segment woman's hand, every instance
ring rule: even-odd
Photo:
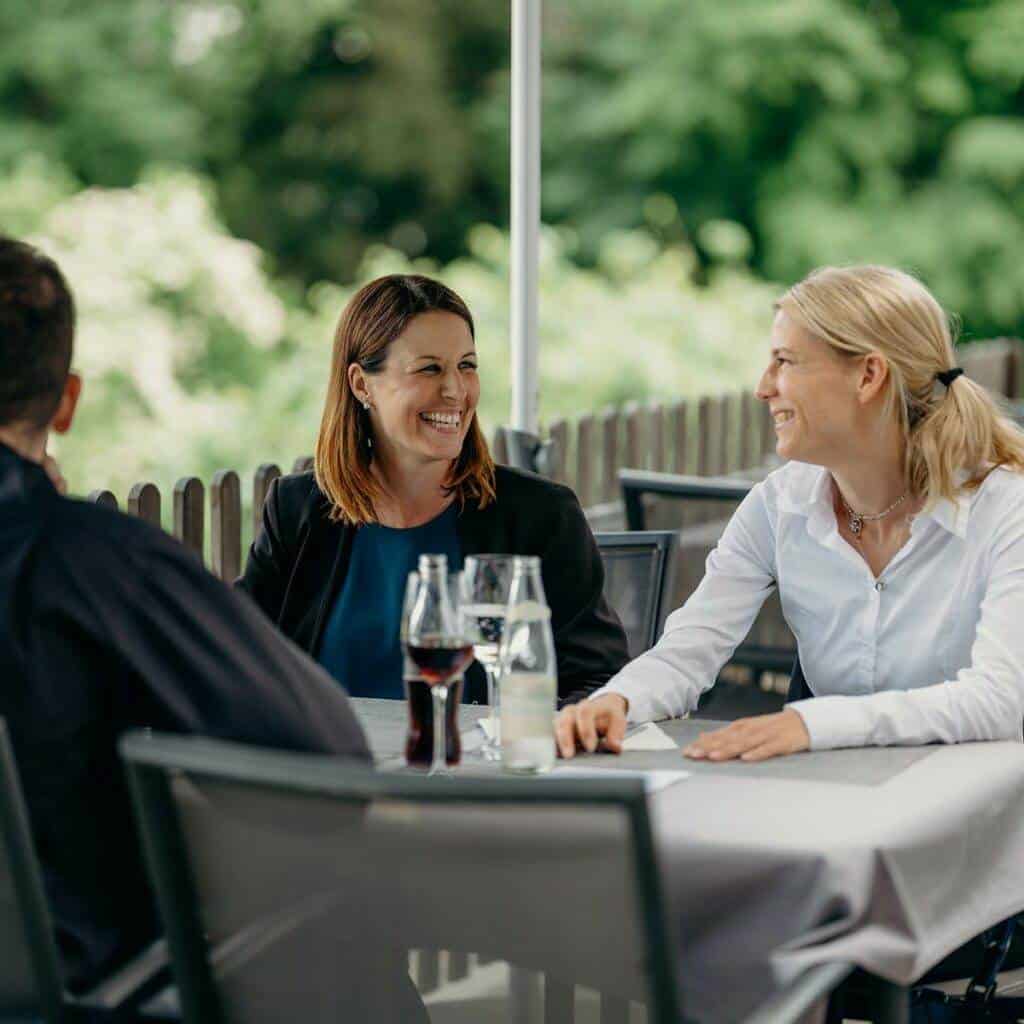
[[[810,738],[801,716],[794,710],[788,709],[781,712],[736,720],[724,728],[703,734],[682,750],[687,758],[721,761],[739,758],[745,761],[758,761],[808,750],[810,745]]]
[[[627,726],[626,712],[628,705],[626,699],[617,694],[609,693],[595,699],[588,699],[565,707],[556,718],[555,726],[556,742],[559,753],[563,758],[571,758],[578,748],[593,753],[601,742],[605,750],[616,754],[620,753]]]

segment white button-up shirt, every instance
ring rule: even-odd
[[[804,675],[814,698],[789,704],[803,716],[813,749],[858,746],[1021,738],[1024,715],[1024,475],[997,468],[977,490],[914,516],[909,539],[876,580],[864,559],[839,533],[832,498],[832,477],[826,469],[791,461],[755,486],[739,507],[707,561],[705,577],[683,607],[670,615],[658,645],[625,667],[593,696],[612,691],[628,698],[630,722],[679,716],[692,709],[748,632],[764,600],[778,585],[784,615],[796,638]]]

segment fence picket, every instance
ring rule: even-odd
[[[173,491],[173,535],[203,559],[204,523],[204,487],[198,477],[183,477],[175,483]]]
[[[118,503],[116,498],[111,491],[102,489],[92,491],[88,495],[87,500],[103,507],[116,511],[118,510]]]
[[[620,465],[619,458],[619,440],[620,418],[619,411],[611,406],[603,412],[601,418],[601,453],[600,462],[602,470],[601,500],[607,502],[616,500],[618,489],[617,472]]]
[[[630,468],[644,468],[645,464],[644,441],[644,412],[637,402],[629,402],[624,406],[622,414],[625,427],[625,439],[623,465]],[[616,497],[618,489],[616,486]]]
[[[560,483],[572,485],[568,475],[569,459],[569,441],[570,437],[569,424],[565,419],[559,419],[552,423],[549,430],[549,439],[552,444],[551,474],[553,479]]]
[[[688,455],[689,425],[688,426],[689,408],[687,401],[683,400],[672,405],[670,412],[670,426],[672,450],[672,471],[680,474],[689,472],[691,467]]]
[[[226,582],[232,582],[239,576],[241,568],[241,492],[238,474],[232,470],[220,470],[214,476],[210,490],[211,536],[211,552],[212,572]]]
[[[957,346],[956,355],[958,363],[969,377],[995,394],[1012,395],[1015,389],[1015,346],[1010,338],[997,338],[981,343],[975,343],[965,346]]]
[[[654,471],[663,471],[667,468],[666,459],[665,432],[665,407],[659,403],[652,403],[647,409],[648,439],[648,451],[647,466]]]
[[[155,526],[161,526],[161,498],[159,490],[152,482],[140,482],[133,485],[129,493],[127,501],[127,512]]]
[[[734,468],[733,459],[733,439],[736,427],[734,420],[735,407],[733,394],[720,395],[717,401],[717,418],[718,426],[716,459],[719,473],[728,473]]]
[[[760,424],[761,456],[762,460],[775,452],[775,437],[774,424],[768,402],[761,403]]]
[[[760,452],[759,421],[757,406],[758,401],[753,392],[744,392],[741,398],[740,415],[740,429],[739,468],[744,469],[752,468],[759,460]]]
[[[491,452],[494,462],[498,464],[507,464],[508,455],[506,442],[503,428],[500,426],[495,428],[491,444]]]
[[[595,423],[593,415],[584,415],[577,423],[576,454],[576,492],[582,506],[587,507],[592,504],[595,478],[594,469],[594,441]]]
[[[696,441],[697,463],[696,470],[698,475],[709,475],[713,472],[712,467],[714,458],[712,445],[713,439],[711,432],[713,420],[713,400],[708,396],[702,396],[699,401],[697,415],[697,434]]]
[[[275,463],[262,463],[254,473],[252,510],[253,520],[253,537],[257,536],[262,526],[262,514],[267,495],[274,480],[281,476],[281,469]]]

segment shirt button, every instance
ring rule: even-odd
[[[874,585],[874,589],[878,592],[883,591],[886,587],[886,583],[882,580],[877,580]]]

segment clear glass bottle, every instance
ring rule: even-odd
[[[557,671],[550,612],[543,589],[539,558],[532,556],[515,556],[513,563],[512,581],[501,649],[501,691],[500,714],[501,756],[503,768],[514,772],[537,773],[549,771],[555,762],[554,720],[557,686]]]

